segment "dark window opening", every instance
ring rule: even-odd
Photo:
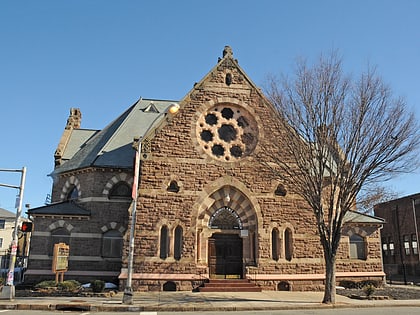
[[[239,126],[243,128],[247,127],[249,126],[249,122],[247,120],[244,116],[242,116],[238,118],[237,121]]]
[[[67,200],[73,200],[78,199],[79,195],[79,192],[76,186],[73,186],[70,190],[68,194],[67,195]]]
[[[169,281],[163,284],[163,291],[176,291],[176,284],[174,282],[170,281]]]
[[[230,86],[232,83],[232,76],[229,72],[227,75],[226,73],[225,81],[226,85]]]
[[[123,182],[119,182],[113,186],[109,194],[109,199],[120,199],[131,198],[131,189],[127,183]]]
[[[223,108],[222,112],[221,110],[222,117],[226,118],[224,119],[229,119],[233,118],[234,113],[232,109],[227,107],[225,108]]]
[[[208,130],[203,130],[200,135],[202,140],[208,142],[212,141],[214,136],[212,132]]]
[[[278,259],[279,261],[279,251],[280,253],[279,246],[279,232],[277,228],[274,228],[272,231],[271,235],[272,251],[272,259],[277,261]]]
[[[290,229],[288,227],[285,231],[284,237],[285,249],[285,256],[286,260],[290,261],[292,260],[293,252],[293,242],[292,233]]]
[[[238,146],[233,146],[230,150],[231,155],[238,158],[242,156],[243,154],[243,153],[242,149]]]
[[[285,188],[282,184],[279,184],[276,189],[275,191],[275,195],[278,196],[286,196],[287,192]]]
[[[167,191],[170,192],[178,193],[180,189],[180,188],[177,183],[177,182],[173,180],[173,181],[170,182],[167,188]]]
[[[103,257],[112,258],[121,258],[122,256],[123,239],[121,234],[119,231],[115,230],[109,230],[103,234],[102,245],[102,255]]]
[[[205,118],[206,123],[210,125],[216,125],[218,121],[218,119],[216,115],[212,114],[207,114]]]
[[[165,259],[168,257],[169,253],[169,237],[168,230],[167,226],[162,226],[160,236],[160,257],[161,259]]]
[[[365,240],[362,236],[355,234],[351,236],[350,237],[350,258],[353,259],[358,259],[365,260],[366,258]]]
[[[174,257],[176,260],[180,260],[182,256],[183,238],[183,231],[182,227],[178,226],[175,230],[174,245]]]
[[[237,131],[235,129],[232,125],[224,124],[218,129],[218,131],[219,137],[226,142],[230,142],[236,139],[237,135]]]
[[[214,145],[212,148],[212,153],[216,156],[223,156],[225,151],[224,147],[220,145]]]

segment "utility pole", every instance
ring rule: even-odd
[[[21,215],[24,188],[26,176],[26,167],[24,167],[20,170],[12,169],[0,169],[0,172],[21,172],[21,180],[19,186],[10,185],[6,184],[0,184],[0,186],[11,188],[19,189],[19,194],[16,203],[17,212],[16,213],[15,224],[13,234],[9,264],[9,268],[7,276],[6,284],[3,288],[1,295],[1,299],[6,299],[13,300],[15,296],[14,275],[14,270],[16,259],[18,239],[18,235],[19,223]]]

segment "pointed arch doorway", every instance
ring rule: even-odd
[[[219,231],[212,234],[208,241],[209,257],[209,264],[210,278],[223,279],[238,279],[242,278],[243,272],[243,239],[238,235],[242,227],[242,222],[240,218],[234,210],[226,206],[222,206],[210,217],[209,226],[212,229],[216,229]]]
[[[214,233],[209,239],[209,266],[210,278],[217,279],[241,279],[243,274],[243,248],[242,239],[236,234],[232,234]]]

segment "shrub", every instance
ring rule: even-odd
[[[373,294],[375,292],[376,288],[373,284],[369,284],[365,286],[364,285],[363,290],[364,292],[369,299]]]
[[[92,280],[90,283],[91,287],[93,292],[98,293],[103,292],[105,288],[105,282],[101,280]]]
[[[69,291],[67,292],[76,291],[79,289],[80,289],[81,284],[78,281],[74,280],[67,280],[58,284],[58,288],[63,291]]]
[[[52,287],[56,287],[57,286],[55,280],[47,280],[43,281],[35,285],[35,288],[40,289],[48,288]]]

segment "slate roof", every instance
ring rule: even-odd
[[[102,167],[132,168],[133,164],[134,151],[132,147],[134,137],[143,137],[149,129],[158,123],[163,119],[168,108],[177,101],[163,100],[141,99],[127,110],[102,130],[74,129],[67,145],[63,153],[63,163],[55,168],[52,174],[57,174],[68,171],[92,166]]]
[[[375,224],[384,224],[385,220],[384,219],[366,214],[361,213],[354,211],[348,211],[345,216],[344,219],[344,223],[348,224],[349,223],[356,223]]]
[[[0,209],[0,218],[3,219],[15,219],[16,217],[16,213],[14,213],[5,209],[1,208]]]
[[[76,216],[90,216],[91,212],[83,208],[74,202],[70,201],[66,201],[64,202],[56,203],[40,207],[29,209],[28,212],[29,215],[55,215]]]

